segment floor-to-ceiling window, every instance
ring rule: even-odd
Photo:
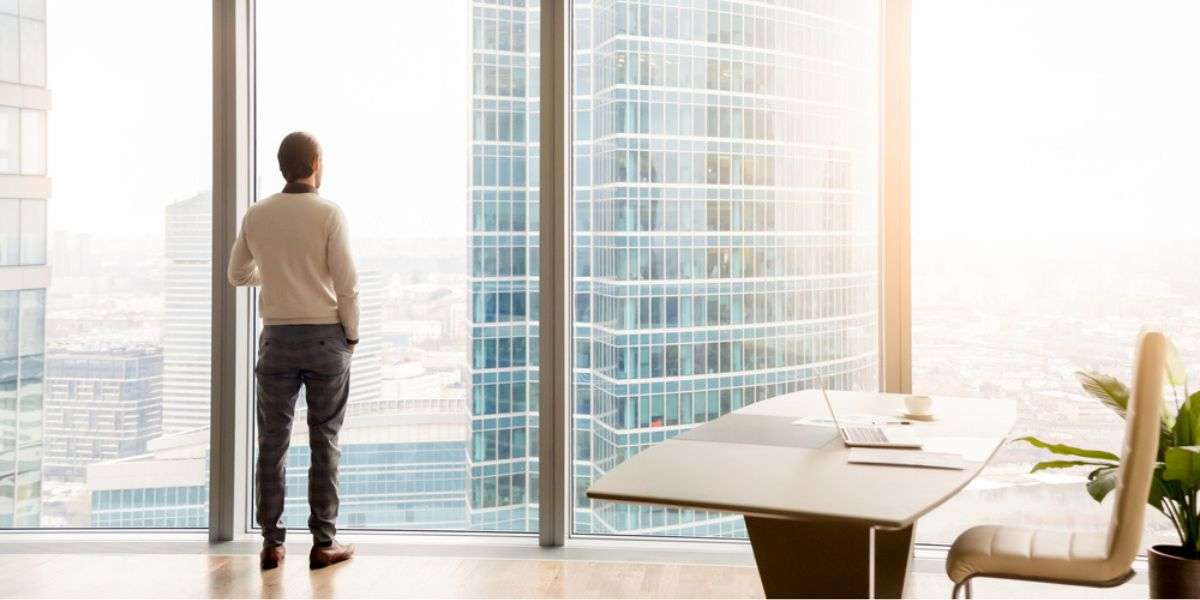
[[[466,0],[392,3],[259,0],[256,4],[257,198],[280,191],[283,184],[274,155],[280,139],[293,129],[311,131],[323,145],[325,170],[320,194],[344,208],[359,276],[362,313],[361,340],[353,359],[350,404],[340,441],[342,449],[340,524],[343,528],[465,530],[529,532],[538,530],[538,435],[538,42],[539,4],[534,0]],[[309,511],[304,499],[308,449],[300,417],[289,460],[286,523],[303,529]]]
[[[1123,433],[1122,419],[1082,392],[1074,372],[1091,369],[1129,381],[1135,337],[1143,326],[1161,327],[1176,343],[1194,379],[1200,355],[1200,286],[1193,275],[1200,266],[1200,205],[1194,175],[1198,161],[1200,82],[1191,75],[1200,44],[1191,27],[1200,17],[1197,5],[1187,2],[1102,2],[915,0],[913,14],[912,215],[912,380],[914,392],[960,396],[970,403],[1005,397],[1019,402],[1018,434],[1084,447],[1118,450]],[[1103,531],[1112,507],[1095,503],[1083,489],[1087,470],[1028,472],[1045,454],[1018,442],[1002,449],[980,479],[920,523],[919,540],[946,543],[969,525],[988,522]],[[1148,540],[1174,533],[1154,511],[1148,513]]]
[[[879,3],[873,0],[842,2],[712,2],[705,0],[575,0],[573,22],[573,228],[574,358],[571,459],[573,532],[584,534],[626,534],[701,537],[744,537],[741,515],[589,501],[584,494],[590,483],[640,450],[751,403],[823,384],[832,389],[877,390],[878,372]]]
[[[206,2],[11,0],[0,3],[0,527],[204,527],[207,522],[207,466],[209,397],[211,164],[211,5]]]

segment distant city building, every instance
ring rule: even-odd
[[[871,389],[877,385],[876,128],[868,116],[877,113],[873,48],[878,17],[860,4],[686,0],[667,4],[646,0],[581,0],[574,3],[573,197],[574,220],[574,438],[572,442],[576,532],[722,536],[743,535],[741,520],[733,516],[588,501],[582,494],[589,483],[641,449],[752,402],[817,385]],[[539,8],[475,0],[473,23],[473,136],[471,172],[472,368],[471,519],[476,529],[536,530],[537,363],[537,156]]]
[[[211,193],[206,192],[166,206],[165,243],[166,265],[163,291],[165,305],[162,335],[163,353],[163,432],[176,433],[209,425],[211,369],[212,205]]]
[[[463,491],[466,485],[465,446],[467,419],[463,411],[427,411],[415,414],[350,414],[339,440],[342,451],[339,486],[341,500],[339,528],[412,529],[463,529],[466,525],[466,506]],[[203,527],[207,521],[207,476],[208,430],[199,430],[153,440],[146,455],[89,465],[87,483],[91,501],[91,525],[97,527]],[[305,530],[309,511],[306,498],[309,455],[306,424],[298,418],[288,456],[287,489],[284,520],[290,529]]]
[[[384,332],[385,337],[397,345],[413,344],[439,340],[444,334],[445,321],[439,320],[394,320],[389,322]]]
[[[44,408],[44,438],[45,454],[43,472],[48,480],[85,481],[88,463],[143,454],[149,449],[146,443],[162,434],[162,351],[157,348],[70,351],[51,351],[46,357],[46,394]]]
[[[466,409],[462,384],[462,373],[457,370],[428,370],[422,362],[413,361],[387,365],[383,371],[383,397],[388,404],[403,412],[452,412],[465,413]]]
[[[90,500],[90,526],[95,527],[132,528],[202,528],[208,524],[208,461],[209,429],[203,428],[183,433],[156,438],[149,443],[148,454],[87,465],[87,489]]]
[[[359,410],[366,410],[373,406],[378,406],[381,399],[382,356],[385,345],[383,335],[384,276],[378,271],[370,270],[359,270],[359,293],[360,315],[359,334],[360,342],[355,348],[351,366],[350,405]]]
[[[50,93],[46,86],[46,18],[44,1],[0,3],[0,81],[5,88],[0,109],[0,192],[0,527],[35,527],[40,526],[42,486],[42,445],[43,361],[45,338],[46,289],[51,278],[47,260],[47,201],[50,189],[47,173],[47,111],[50,105]]]

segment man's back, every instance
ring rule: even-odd
[[[357,277],[350,254],[345,219],[340,209],[313,191],[304,191],[297,193],[279,193],[263,199],[248,210],[230,262],[228,276],[233,285],[260,285],[260,311],[266,325],[329,324],[342,323],[348,339],[358,339]]]
[[[259,565],[264,569],[276,568],[285,555],[286,528],[283,522],[287,458],[296,406],[301,390],[306,396],[309,446],[309,527],[314,543],[309,555],[309,568],[320,568],[352,558],[355,548],[335,542],[339,498],[337,485],[340,454],[338,436],[348,405],[353,348],[358,342],[359,315],[356,273],[349,248],[347,227],[341,209],[317,195],[322,176],[321,147],[310,133],[294,132],[284,137],[278,152],[280,171],[287,183],[281,193],[263,199],[248,210],[230,256],[227,277],[234,286],[261,285],[260,310],[265,324],[259,337],[258,358],[254,371],[256,384],[254,400],[258,449],[255,471],[256,519],[262,528],[263,542]]]

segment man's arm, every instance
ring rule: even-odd
[[[348,230],[344,216],[339,207],[330,218],[327,248],[327,263],[332,277],[337,300],[338,315],[348,341],[355,343],[359,340],[358,326],[359,322],[359,306],[356,268],[350,251]]]
[[[230,283],[235,286],[261,286],[261,277],[258,267],[246,241],[246,218],[244,218],[240,231],[232,251],[227,270],[227,277]]]

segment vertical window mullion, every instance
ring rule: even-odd
[[[880,390],[886,392],[911,393],[911,270],[910,181],[910,88],[911,60],[911,0],[884,0],[882,14],[881,74],[880,207],[880,304]]]
[[[540,147],[540,257],[539,291],[542,304],[539,323],[540,352],[539,381],[541,402],[539,406],[539,543],[544,546],[560,546],[564,543],[568,526],[569,447],[567,443],[570,417],[571,339],[571,218],[570,129],[571,53],[571,0],[547,0],[541,6],[540,106],[541,110]]]
[[[213,0],[213,92],[212,297],[211,409],[209,461],[209,538],[214,541],[229,541],[246,529],[246,476],[248,465],[249,424],[247,420],[249,368],[249,293],[232,287],[225,278],[225,269],[240,217],[249,203],[253,168],[251,108],[253,71],[252,26],[253,0]]]

